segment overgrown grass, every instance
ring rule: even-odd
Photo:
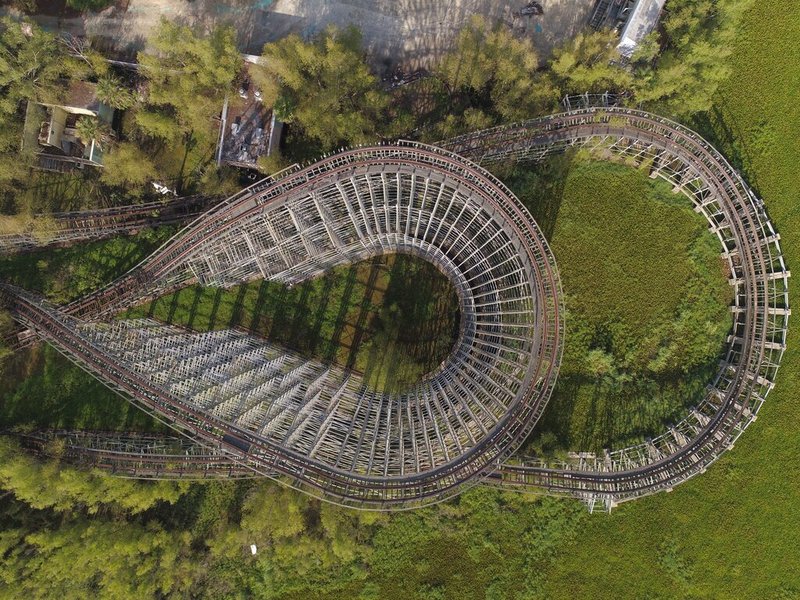
[[[97,289],[121,275],[137,264],[170,237],[176,230],[172,227],[163,227],[155,230],[146,230],[134,236],[122,236],[107,240],[74,245],[66,248],[46,249],[23,254],[0,256],[0,279],[17,285],[31,291],[42,293],[51,301],[57,303],[66,303]]]
[[[40,345],[19,352],[8,360],[0,373],[0,426],[29,425],[42,428],[93,429],[160,429],[160,425],[108,389],[97,380],[73,364],[48,345]],[[27,254],[0,257],[0,280],[9,281],[29,290],[42,293],[55,303],[67,302],[99,287],[127,271],[150,253],[173,233],[173,228],[161,228],[130,237],[122,237],[59,249],[49,249]]]
[[[797,549],[800,527],[796,514],[800,501],[800,436],[796,433],[800,406],[800,337],[796,326],[790,329],[788,347],[774,389],[756,421],[732,450],[703,475],[679,487],[671,494],[662,494],[619,507],[611,516],[592,519],[573,544],[563,548],[562,557],[546,570],[545,598],[710,598],[755,599],[800,597],[800,560]],[[797,101],[800,82],[800,4],[766,0],[747,12],[733,58],[733,74],[717,96],[714,114],[702,122],[715,144],[734,160],[762,196],[778,231],[789,267],[796,267],[800,259],[800,145],[800,105]],[[790,295],[796,300],[800,291],[800,280],[790,279]]]
[[[565,449],[594,451],[636,442],[663,431],[667,423],[679,421],[687,406],[697,404],[713,375],[731,323],[728,307],[733,297],[724,272],[717,239],[708,231],[706,221],[692,210],[690,200],[672,193],[670,186],[628,167],[562,156],[542,165],[518,167],[503,176],[530,209],[550,240],[562,277],[567,309],[565,351],[559,381],[542,422],[538,425],[529,448],[546,454]]]

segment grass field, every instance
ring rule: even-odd
[[[800,437],[797,432],[800,421],[800,338],[796,324],[792,327],[777,384],[759,416],[733,450],[704,474],[672,492],[624,505],[608,516],[594,517],[545,572],[544,596],[552,598],[678,598],[787,599],[800,597],[800,521],[796,518],[800,500]],[[733,59],[733,75],[720,92],[712,119],[699,123],[715,133],[713,141],[733,159],[766,202],[770,215],[782,237],[782,246],[790,269],[800,263],[800,112],[800,4],[766,0],[747,12]],[[790,293],[795,302],[800,295],[800,280],[790,279]]]
[[[66,303],[97,289],[130,269],[151,253],[175,232],[174,227],[163,227],[156,230],[146,230],[137,235],[74,245],[66,248],[46,249],[24,254],[0,256],[0,279],[43,294],[53,303]]]
[[[529,449],[548,454],[567,449],[598,451],[630,444],[659,433],[682,417],[687,407],[697,404],[714,374],[731,322],[728,310],[733,295],[723,269],[718,240],[708,231],[706,220],[693,211],[687,197],[673,194],[668,184],[650,179],[645,174],[621,165],[587,161],[567,156],[556,158],[542,165],[520,167],[504,177],[530,210],[549,237],[561,273],[567,308],[565,350],[558,384],[541,423],[536,428]]]
[[[0,379],[0,426],[33,425],[39,427],[105,429],[153,429],[159,427],[152,419],[120,398],[94,378],[75,366],[51,347],[41,345],[18,352],[4,365]],[[0,279],[19,285],[26,289],[42,293],[55,303],[67,302],[97,288],[128,270],[151,252],[173,233],[173,228],[164,228],[131,237],[123,237],[60,249],[50,249],[22,255],[0,257]]]
[[[309,357],[351,368],[363,375],[366,383],[377,390],[399,390],[415,382],[438,366],[452,350],[458,330],[458,300],[452,285],[433,265],[409,255],[387,255],[352,265],[339,267],[324,276],[291,288],[261,280],[226,290],[200,287],[190,287],[128,311],[122,316],[129,317],[147,316],[200,331],[233,327],[242,328]]]

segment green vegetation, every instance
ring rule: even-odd
[[[30,100],[40,101],[55,100],[64,89],[64,78],[74,73],[78,62],[61,54],[59,45],[55,37],[28,23],[18,23],[7,17],[0,20],[0,197],[13,191],[15,182],[24,179],[31,156],[32,148],[25,147],[23,160],[19,159],[25,101]]]
[[[182,137],[188,142],[212,144],[216,141],[218,126],[215,120],[219,113],[226,93],[232,91],[233,82],[242,64],[242,60],[235,46],[233,28],[214,29],[208,36],[200,36],[187,27],[176,25],[165,18],[150,41],[152,48],[150,52],[138,54],[138,62],[149,83],[146,105],[137,112],[137,124],[154,137],[169,141]],[[163,124],[160,129],[144,127],[143,122]]]
[[[652,182],[645,174],[624,166],[559,157],[544,165],[519,167],[503,178],[531,210],[548,235],[562,276],[568,314],[565,350],[558,385],[531,447],[541,454],[560,449],[600,451],[604,448],[625,446],[657,434],[681,418],[687,406],[697,405],[714,374],[731,322],[728,307],[732,301],[732,291],[724,274],[718,239],[707,230],[706,220],[692,210],[690,202],[683,195],[675,196],[666,182]]]
[[[67,0],[66,4],[73,9],[81,11],[99,11],[107,7],[113,3],[113,0]]]
[[[445,137],[490,126],[499,121],[507,122],[522,119],[541,112],[542,108],[553,104],[558,98],[558,92],[542,73],[537,73],[538,59],[530,39],[517,39],[508,28],[498,26],[491,29],[482,17],[473,16],[469,23],[460,33],[454,50],[444,56],[435,74],[447,91],[446,98],[442,96],[435,114],[440,120],[435,129],[435,135]]]
[[[97,380],[70,362],[49,346],[40,345],[15,353],[0,364],[0,427],[33,426],[37,428],[147,430],[164,428],[117,396]],[[173,228],[163,228],[128,238],[120,237],[111,240],[34,253],[0,257],[0,279],[43,294],[56,304],[68,302],[96,289],[130,269],[175,232]]]
[[[304,43],[298,35],[293,34],[265,46],[261,64],[252,69],[256,82],[262,91],[264,103],[274,104],[276,113],[280,119],[288,123],[296,123],[315,150],[327,151],[341,145],[361,144],[374,141],[378,127],[388,103],[388,96],[377,88],[377,80],[364,62],[360,31],[354,27],[343,30],[328,28],[310,43]]]
[[[163,227],[153,230],[146,230],[134,236],[116,238],[68,247],[15,255],[0,256],[0,279],[32,291],[42,293],[51,301],[58,304],[69,302],[97,289],[121,275],[137,264],[176,232],[173,227]]]
[[[148,51],[139,53],[140,72],[146,79],[146,93],[144,101],[135,105],[127,119],[129,145],[121,145],[117,152],[125,154],[106,163],[104,178],[110,184],[127,186],[134,183],[138,188],[156,175],[166,180],[176,180],[179,191],[187,178],[196,180],[213,161],[219,130],[218,119],[225,97],[233,92],[234,81],[242,68],[242,60],[235,45],[233,27],[216,28],[205,35],[163,19],[149,41]],[[143,155],[149,156],[150,160],[141,161]]]
[[[174,504],[190,486],[184,482],[164,481],[145,486],[130,480],[120,480],[102,472],[85,472],[61,465],[57,461],[41,461],[29,456],[7,437],[0,441],[0,485],[36,510],[49,508],[59,512],[67,512],[77,508],[84,509],[89,514],[96,514],[101,508],[132,514],[145,512],[159,502]],[[58,454],[58,448],[51,448],[54,453]]]
[[[43,108],[27,101],[61,103],[72,81],[96,82],[97,97],[112,107],[126,111],[115,133],[94,118],[83,117],[77,124],[78,138],[85,143],[93,139],[102,145],[105,169],[86,169],[68,176],[84,189],[79,207],[128,203],[152,192],[148,183],[155,179],[173,182],[178,191],[199,185],[212,194],[218,186],[224,187],[232,174],[216,168],[214,156],[219,127],[218,117],[225,97],[231,93],[243,62],[235,46],[232,28],[217,28],[202,35],[164,19],[149,41],[148,50],[137,56],[142,68],[135,74],[116,70],[84,39],[71,36],[58,37],[27,21],[0,20],[0,208],[2,214],[52,212],[64,209],[60,202],[36,203],[36,187],[61,182],[64,174],[35,172],[29,176],[35,158],[39,128],[46,115]],[[22,131],[27,116],[28,127]],[[89,9],[91,2],[81,5]]]
[[[14,325],[14,321],[10,314],[0,306],[0,374],[2,374],[2,366],[6,359],[11,355],[11,351],[7,346],[5,339],[13,329]]]
[[[673,491],[621,506],[609,516],[589,516],[579,503],[475,489],[439,507],[388,515],[340,510],[267,482],[222,482],[162,489],[91,476],[48,463],[32,465],[11,446],[0,445],[3,529],[0,533],[0,597],[209,597],[413,599],[472,598],[796,598],[800,593],[796,541],[800,535],[795,509],[800,505],[800,440],[795,432],[800,400],[800,335],[793,328],[776,388],[753,426],[722,459],[704,474]],[[691,284],[719,281],[711,249],[669,192],[650,186],[638,173],[578,163],[564,175],[557,164],[515,175],[517,187],[564,258],[560,262],[567,289],[571,294],[569,324],[586,335],[573,341],[564,366],[614,379],[632,370],[658,381],[658,372],[673,372],[686,351],[663,343],[671,326],[691,331],[704,321],[719,326],[715,311],[723,289]],[[739,166],[765,199],[790,265],[800,260],[800,174],[797,170],[800,109],[795,98],[800,85],[800,7],[792,3],[765,0],[748,11],[737,30],[738,10],[751,2],[669,0],[663,52],[656,60],[651,43],[637,59],[635,85],[653,88],[651,105],[681,116],[714,103],[711,111],[693,120]],[[82,285],[66,279],[56,286],[26,258],[15,266],[3,258],[2,274],[65,299]],[[400,90],[401,101],[438,106],[447,93],[440,79],[428,79]],[[557,70],[561,79],[589,81],[608,66],[603,61],[581,65],[561,53]],[[634,251],[647,256],[654,291],[645,306],[628,303],[648,290],[630,282],[641,265],[629,262]],[[575,235],[597,272],[570,265],[568,235]],[[57,366],[53,366],[52,382],[18,397],[17,406],[57,394]],[[700,365],[714,349],[717,332],[710,329],[688,362]],[[643,348],[654,349],[645,362],[623,332],[644,325]],[[464,104],[464,120],[493,114],[478,98]],[[637,434],[634,428],[592,432],[588,443]],[[642,219],[663,238],[633,237]],[[68,266],[41,255],[55,276]],[[667,287],[666,272],[682,275],[681,286]],[[573,289],[597,289],[597,298],[576,296]],[[609,186],[630,212],[610,204]],[[93,397],[87,380],[70,389]],[[308,297],[326,284],[324,279],[308,285]],[[609,324],[606,343],[596,337],[604,324]],[[576,428],[554,433],[575,440]],[[616,231],[619,249],[604,231]],[[174,313],[187,311],[181,296]],[[568,52],[591,46],[584,39]],[[660,218],[642,214],[643,203]],[[670,404],[655,419],[669,418]],[[248,553],[251,542],[259,547],[256,557]],[[796,297],[800,284],[792,280],[791,293]],[[19,385],[4,376],[0,386]],[[583,226],[597,234],[585,237]]]
[[[460,597],[466,599],[532,597],[541,589],[543,570],[556,558],[558,549],[573,538],[589,517],[580,505],[477,488],[444,506],[391,515],[348,510],[322,503],[269,482],[214,482],[189,488],[179,484],[132,484],[100,475],[88,476],[50,464],[22,466],[13,448],[8,448],[9,464],[0,469],[0,480],[17,495],[0,497],[6,525],[0,539],[5,559],[0,564],[0,578],[14,594],[34,598],[49,597],[55,589],[67,597],[171,597],[216,598],[249,596],[261,598],[376,598],[387,599]],[[250,555],[249,544],[256,544],[257,556]],[[108,495],[98,504],[104,485]],[[39,481],[29,481],[31,473],[39,475]],[[22,499],[41,508],[32,510]],[[1,455],[8,444],[0,444]]]
[[[349,367],[363,374],[366,383],[377,390],[401,390],[437,367],[452,350],[458,326],[458,300],[450,282],[431,264],[407,255],[387,255],[352,265],[337,267],[324,276],[289,289],[279,283],[258,281],[224,290],[197,286],[182,290],[126,312],[125,317],[150,317],[202,331],[225,328],[241,327],[307,356]]]
[[[693,598],[796,598],[800,593],[800,578],[795,541],[800,537],[800,525],[794,516],[800,503],[800,466],[797,461],[800,445],[795,426],[800,409],[800,334],[792,327],[776,385],[756,422],[737,443],[735,448],[704,474],[672,492],[622,506],[608,518],[592,519],[546,573],[544,597]],[[800,110],[796,98],[800,83],[800,5],[767,0],[747,12],[730,61],[731,75],[714,98],[714,108],[706,118],[697,119],[714,143],[744,171],[746,179],[758,189],[781,236],[782,247],[789,266],[800,261],[800,173],[797,169]],[[790,280],[790,297],[800,298],[800,281]]]

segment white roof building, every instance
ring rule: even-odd
[[[662,10],[666,0],[638,0],[622,32],[620,41],[617,48],[621,55],[626,58],[630,58],[638,45],[644,37],[654,30],[657,24]]]

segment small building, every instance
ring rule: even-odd
[[[590,26],[597,30],[610,28],[620,32],[620,41],[616,47],[623,58],[630,59],[639,43],[651,32],[656,28],[666,0],[597,0],[590,18]]]
[[[222,110],[220,132],[217,153],[217,163],[256,169],[258,157],[268,156],[277,150],[282,130],[282,123],[276,120],[272,107],[263,105],[260,91],[254,87],[247,71],[250,62],[246,56],[244,76],[236,98],[226,99]],[[249,57],[257,61],[259,57]]]
[[[114,117],[115,109],[99,101],[96,95],[96,84],[84,81],[72,81],[68,87],[61,103],[39,103],[28,101],[22,145],[25,149],[34,147],[38,156],[38,167],[48,170],[63,171],[81,168],[85,165],[102,166],[103,158],[103,151],[98,139],[85,142],[78,138],[76,129],[77,121],[83,117],[99,119],[110,127]]]
[[[621,33],[620,41],[617,48],[621,55],[629,60],[639,43],[656,27],[666,0],[638,0],[632,9]]]

